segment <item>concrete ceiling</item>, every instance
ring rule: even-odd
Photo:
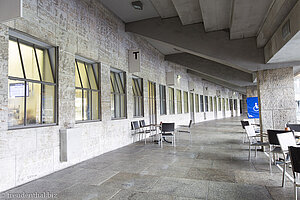
[[[199,0],[172,0],[173,3],[177,11],[179,17],[183,25],[185,25],[197,23],[202,22],[202,16],[200,7],[199,2]]]
[[[229,28],[229,24],[231,15],[232,0],[200,0],[200,5],[203,17],[204,25],[206,32],[220,30]]]
[[[121,19],[126,23],[141,20],[160,16],[155,8],[152,3],[148,0],[140,0],[143,4],[143,10],[137,10],[133,8],[131,4],[132,0],[100,0],[104,5]]]
[[[172,0],[151,0],[152,3],[161,17],[162,18],[166,18],[178,16],[177,12],[173,4]]]
[[[293,66],[300,66],[300,61],[296,52],[291,53],[291,46],[298,46],[300,42],[286,42],[286,48],[279,49],[270,56],[266,54],[266,49],[275,32],[278,31],[281,24],[295,6],[298,0],[190,0],[141,0],[144,6],[144,10],[135,10],[131,5],[132,0],[100,0],[104,5],[122,19],[126,24],[126,31],[131,32],[143,37],[164,55],[171,55],[181,53],[181,55],[186,55],[180,63],[190,67],[192,65],[186,57],[192,56],[194,62],[199,62],[203,64],[209,62],[209,66],[214,69],[220,68],[225,69],[234,74],[236,69],[241,73],[247,73],[246,77],[252,76],[252,73],[259,70],[279,68]],[[240,85],[239,80],[229,80],[221,76],[216,75],[214,71],[196,70],[196,73],[223,83],[225,82],[231,85],[240,86],[251,84],[251,80],[248,79],[244,84]],[[297,36],[295,41],[299,41]],[[166,56],[168,59],[172,56]],[[180,62],[173,60],[172,62]]]
[[[234,2],[233,0],[232,11],[231,21],[230,28],[230,38],[233,39],[238,39],[243,38],[252,37],[256,36],[266,17],[268,12],[267,12],[274,0],[235,0]]]

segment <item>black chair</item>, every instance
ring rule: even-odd
[[[163,148],[163,138],[171,137],[172,139],[172,144],[175,148],[176,145],[175,140],[175,123],[162,123],[161,127],[160,140],[161,148]]]
[[[245,131],[245,133],[243,137],[243,142],[244,144],[247,137],[247,134],[245,128],[245,127],[250,125],[249,122],[250,121],[247,121],[241,120],[241,123],[242,127]]]
[[[287,127],[289,127],[291,131],[298,132],[300,132],[300,124],[287,124]]]
[[[281,151],[279,140],[278,142],[277,134],[289,132],[291,131],[279,130],[267,130],[267,132],[269,143],[269,163],[270,173],[272,173],[272,158],[273,156],[273,161],[275,165],[276,163],[275,154],[282,153],[282,149]],[[272,153],[272,157],[271,155]]]
[[[300,185],[298,182],[299,175],[300,171],[300,147],[294,147],[290,146],[289,149],[289,153],[291,161],[293,174],[294,180],[294,191],[295,199],[297,200],[297,187],[299,187]]]
[[[138,121],[132,121],[131,124],[131,128],[133,132],[132,135],[139,135],[139,141],[140,139],[140,134],[143,134],[144,132],[142,129],[141,131]]]
[[[149,133],[152,131],[156,131],[155,127],[154,129],[152,125],[146,125],[145,120],[140,120],[139,123],[141,128],[142,128],[146,129],[146,132]],[[148,127],[150,129],[147,129]]]
[[[177,133],[189,133],[190,137],[190,144],[192,141],[191,129],[192,125],[192,120],[190,120],[189,125],[178,125],[178,128],[176,129]]]

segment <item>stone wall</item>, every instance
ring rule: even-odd
[[[296,108],[294,86],[294,79],[293,68],[292,67],[288,68],[258,71],[258,91],[260,111],[261,126],[265,132],[268,129],[284,129],[287,122],[294,123],[296,122]]]
[[[130,33],[126,33],[124,23],[100,4],[98,0],[23,0],[24,18],[16,20],[0,25],[0,111],[0,192],[38,178],[45,175],[107,152],[132,143],[136,138],[131,137],[130,122],[141,118],[133,118],[133,106],[131,73],[128,73],[128,49],[141,49],[142,54],[141,61],[141,72],[133,74],[143,78],[144,92],[144,119],[148,122],[149,106],[147,96],[147,85],[149,80],[157,83],[156,93],[159,94],[158,84],[166,85],[166,72],[174,70],[181,78],[173,88],[188,91],[188,81],[194,81],[195,88],[193,93],[215,96],[217,88],[222,91],[221,96],[227,98],[232,92],[228,89],[223,89],[219,86],[202,80],[196,76],[186,73],[186,69],[182,66],[164,61],[164,56],[143,39]],[[59,47],[58,92],[58,125],[49,127],[33,128],[14,130],[8,130],[7,123],[7,114],[8,95],[7,86],[9,29],[14,29],[51,45]],[[101,112],[102,121],[77,124],[75,122],[75,58],[76,54],[101,63]],[[111,67],[126,71],[127,87],[127,119],[117,120],[111,120],[110,83],[109,71]],[[82,152],[77,158],[66,162],[60,162],[59,145],[59,130],[65,126],[79,128],[82,132]],[[171,121],[177,124],[189,124],[190,114],[180,114],[159,116],[159,96],[157,95],[157,105],[158,121]],[[204,113],[195,113],[195,122],[204,121]],[[206,120],[214,119],[213,113],[208,112]],[[175,110],[177,114],[176,98],[175,94]],[[202,89],[208,87],[207,92]],[[228,117],[228,110],[225,115]]]

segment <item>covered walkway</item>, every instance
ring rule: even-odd
[[[10,194],[46,193],[55,195],[56,199],[102,199],[178,199],[182,200],[197,199],[252,199],[264,199],[293,199],[293,187],[291,181],[287,181],[286,188],[281,187],[282,172],[274,166],[272,176],[269,172],[267,155],[259,151],[257,159],[253,157],[252,162],[248,162],[248,147],[246,143],[242,144],[243,131],[240,125],[240,118],[237,117],[198,123],[193,126],[193,137],[191,145],[188,135],[179,135],[176,149],[166,144],[162,150],[157,144],[138,142],[105,154],[18,187],[1,194],[2,198],[8,198]]]

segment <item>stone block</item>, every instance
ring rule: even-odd
[[[19,185],[30,181],[38,178],[42,176],[50,173],[53,172],[53,150],[51,147],[50,149],[46,149],[37,151],[28,152],[25,154],[18,154],[16,157],[16,184]]]
[[[15,156],[10,156],[12,157],[0,158],[0,181],[0,191],[3,191],[13,187],[16,185],[15,178],[15,168],[16,166],[15,159],[16,161]]]

